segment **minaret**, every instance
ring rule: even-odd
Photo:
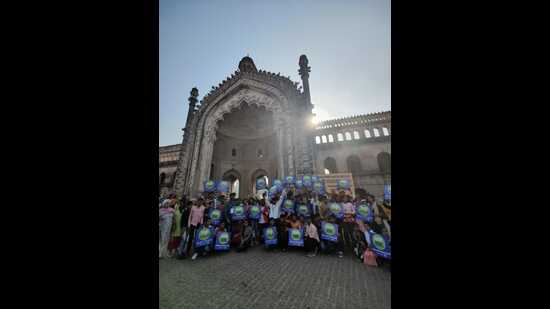
[[[187,117],[186,124],[185,128],[187,128],[191,123],[197,101],[198,101],[197,98],[199,94],[198,89],[195,87],[191,89],[190,96],[188,99],[189,103],[189,107]]]
[[[306,104],[311,105],[311,101],[309,83],[309,73],[311,69],[308,65],[308,60],[306,56],[307,55],[301,55],[299,59],[299,64],[300,68],[298,71],[301,77],[306,101]]]

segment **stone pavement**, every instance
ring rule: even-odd
[[[265,251],[263,247],[259,246],[242,253],[233,251],[216,256],[206,257],[199,257],[194,261],[189,260],[163,259],[159,260],[159,308],[228,308],[298,308],[302,309],[325,308],[366,308],[370,309],[391,308],[391,272],[386,268],[369,267],[361,263],[349,253],[342,259],[332,256],[319,255],[308,259],[304,253],[291,250],[285,253]]]

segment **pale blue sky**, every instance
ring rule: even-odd
[[[199,100],[211,89],[235,71],[241,58],[249,54],[257,68],[288,76],[294,81],[302,83],[298,71],[298,57],[306,53],[311,67],[310,82],[312,102],[315,106],[314,112],[322,120],[382,111],[391,110],[391,36],[390,0],[306,0],[302,1],[276,0],[204,0],[200,1],[184,0],[160,0],[159,38],[159,142],[161,146],[180,143],[187,114],[189,91],[196,86],[199,90]]]

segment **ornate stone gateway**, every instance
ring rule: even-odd
[[[251,57],[245,57],[240,61],[238,70],[215,88],[197,105],[198,90],[193,87],[189,101],[189,108],[176,175],[175,190],[180,197],[184,194],[194,196],[201,192],[203,182],[210,179],[223,179],[231,181],[234,185],[238,179],[238,196],[246,196],[252,193],[256,178],[268,176],[269,181],[289,175],[314,174],[313,142],[312,106],[310,98],[308,78],[310,70],[306,55],[301,55],[299,61],[300,73],[304,90],[297,88],[298,84],[283,76],[257,69]]]

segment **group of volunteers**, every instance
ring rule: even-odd
[[[203,194],[196,199],[178,198],[173,194],[159,201],[159,258],[174,257],[181,259],[189,257],[193,260],[200,256],[221,254],[234,248],[239,253],[253,246],[262,245],[269,251],[303,250],[307,257],[315,257],[318,253],[333,254],[342,259],[346,248],[367,265],[389,264],[391,257],[391,200],[377,200],[370,194],[353,197],[346,180],[339,180],[337,189],[327,194],[324,190],[324,182],[317,176],[304,176],[298,180],[291,176],[287,176],[284,181],[276,180],[271,188],[267,189],[264,179],[260,178],[256,183],[257,194],[243,199],[236,198],[235,192],[227,195],[229,184],[223,181],[205,181]]]

